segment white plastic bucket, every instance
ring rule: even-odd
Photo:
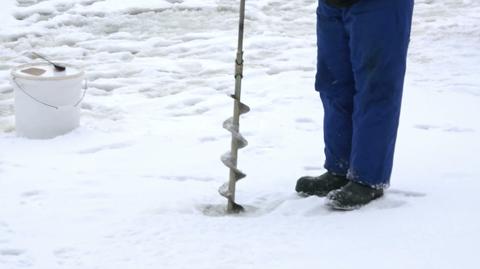
[[[33,64],[22,65],[13,69],[11,73],[11,79],[15,94],[15,115],[16,131],[17,135],[34,139],[47,139],[68,133],[78,127],[80,123],[80,110],[79,106],[85,94],[86,86],[82,91],[82,84],[84,80],[84,70],[72,66],[66,65],[66,70],[62,72],[55,71],[54,67],[47,63],[35,63]]]

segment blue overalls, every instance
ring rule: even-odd
[[[333,174],[346,175],[351,180],[378,188],[388,187],[392,168],[395,144],[398,126],[411,25],[414,0],[360,0],[350,8],[337,8],[327,5],[324,0],[320,0],[317,12],[317,40],[318,54],[315,87],[320,94],[324,109],[324,133],[326,162],[324,167]]]

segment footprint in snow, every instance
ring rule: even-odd
[[[106,1],[104,0],[85,0],[80,3],[83,6],[90,6],[97,2]]]
[[[188,181],[194,181],[207,182],[214,181],[214,178],[208,177],[188,176],[164,176],[148,175],[144,175],[141,177],[148,179],[160,180],[175,181],[181,182]]]
[[[27,191],[22,193],[21,196],[26,198],[37,197],[42,194],[42,192],[38,190],[30,190],[32,191]]]
[[[0,245],[9,243],[11,241],[7,238],[8,236],[6,235],[11,235],[13,233],[12,230],[10,230],[7,224],[2,222],[0,222],[0,235],[3,237],[0,237]]]
[[[414,126],[414,128],[422,130],[440,130],[446,132],[464,133],[465,132],[475,132],[475,130],[470,128],[464,128],[456,126],[443,126],[424,124],[418,124]]]
[[[24,249],[6,248],[2,248],[4,249],[0,249],[0,255],[3,256],[19,256],[23,255],[26,251]]]
[[[306,171],[320,171],[324,170],[324,167],[322,166],[305,166],[302,168]]]
[[[297,126],[297,129],[309,131],[316,131],[320,129],[321,129],[321,125],[317,123],[314,119],[306,117],[301,117],[294,120]]]
[[[168,109],[176,109],[188,107],[194,106],[204,101],[204,99],[202,98],[197,97],[194,97],[190,98],[186,98],[177,103],[167,106]]]
[[[42,191],[36,190],[30,190],[32,191],[27,191],[20,194],[20,202],[22,205],[31,204],[29,205],[41,202],[42,198],[43,198],[44,194]]]
[[[394,189],[390,189],[386,191],[386,195],[391,194],[398,196],[409,197],[419,198],[427,196],[427,194],[426,193],[411,191],[407,191]]]
[[[118,142],[120,143],[116,143],[94,147],[78,151],[77,153],[82,154],[92,154],[97,153],[102,151],[111,150],[123,149],[124,148],[130,147],[134,144],[131,142]]]
[[[414,128],[422,130],[425,130],[438,129],[441,127],[433,125],[422,124],[418,124],[414,126]]]
[[[59,248],[54,250],[53,253],[57,260],[57,264],[67,267],[71,267],[67,265],[75,265],[79,266],[83,265],[79,258],[82,253],[81,253],[76,249],[72,247],[62,247],[64,248]]]
[[[207,136],[199,138],[199,141],[202,143],[214,142],[219,140],[221,138],[219,137],[210,136]]]
[[[64,259],[66,258],[70,258],[75,251],[75,249],[70,247],[62,247],[64,248],[59,248],[54,250],[53,253],[56,257]]]
[[[301,118],[297,118],[295,121],[298,123],[312,123],[316,122],[311,118],[305,117],[299,117]]]

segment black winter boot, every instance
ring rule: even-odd
[[[327,172],[322,175],[317,177],[313,177],[307,176],[303,177],[298,180],[295,188],[297,192],[306,195],[310,195],[325,196],[333,190],[339,189],[345,185],[349,182],[345,176],[335,175],[329,172]]]
[[[356,182],[351,181],[340,189],[330,192],[327,196],[327,205],[331,208],[337,210],[352,210],[357,209],[382,196],[383,196],[383,189],[376,189],[366,185],[361,184]]]

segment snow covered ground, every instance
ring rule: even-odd
[[[232,268],[478,268],[480,264],[477,255],[480,238],[480,217],[477,210],[480,200],[480,0],[417,0],[401,124],[392,184],[385,197],[358,211],[346,213],[332,212],[324,207],[322,197],[300,198],[293,191],[296,179],[305,174],[323,173],[322,106],[313,86],[315,67],[315,0],[267,0],[247,1],[244,100],[253,110],[241,119],[243,133],[251,144],[240,153],[239,165],[249,176],[238,184],[238,201],[255,209],[242,216],[213,216],[203,214],[205,207],[225,204],[225,200],[217,194],[217,187],[227,180],[228,172],[218,159],[229,148],[229,134],[221,128],[221,122],[232,114],[232,102],[227,96],[233,89],[233,60],[235,55],[238,0],[2,0],[0,7],[0,268],[71,269]],[[32,62],[30,51],[40,52],[52,58],[85,67],[90,87],[82,108],[82,126],[70,134],[50,140],[31,140],[15,137],[13,91],[9,83],[9,70],[16,65]]]

